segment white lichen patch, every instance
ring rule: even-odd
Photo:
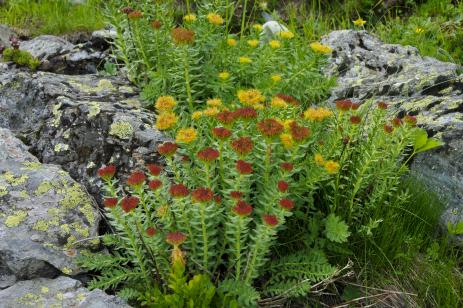
[[[67,151],[69,149],[69,145],[67,144],[59,143],[55,145],[54,150],[54,151],[58,153],[61,152]]]
[[[100,112],[101,111],[100,106],[98,102],[89,102],[88,105],[88,109],[89,111],[88,116],[89,118],[93,118],[97,116]]]
[[[127,139],[131,138],[134,132],[134,130],[130,122],[124,121],[117,121],[111,124],[109,134],[117,137],[121,139]]]

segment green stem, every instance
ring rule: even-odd
[[[208,241],[207,228],[205,218],[205,212],[206,204],[201,204],[201,211],[200,209],[202,233],[203,241],[203,266],[207,271],[208,267]]]
[[[248,285],[251,281],[254,273],[254,269],[257,258],[260,254],[261,246],[266,239],[263,237],[266,236],[266,231],[265,229],[260,232],[259,232],[258,236],[255,241],[253,249],[251,253],[251,258],[246,270],[246,273],[244,283]],[[264,228],[266,227],[262,226],[260,227]]]
[[[240,277],[241,273],[241,235],[243,219],[240,217],[238,217],[238,222],[236,226],[235,235],[235,255],[236,261],[235,259],[236,265],[236,278],[235,276],[236,281],[238,281]]]
[[[272,149],[272,145],[269,141],[267,144],[266,154],[265,161],[264,169],[265,167],[264,174],[264,185],[268,185],[270,173],[270,166]]]
[[[187,47],[184,47],[183,53],[185,82],[186,89],[190,113],[193,113],[193,100],[191,90],[190,80],[189,69],[190,71],[189,65],[187,49]]]
[[[241,26],[240,38],[242,38],[244,33],[244,29],[246,16],[247,4],[248,1],[246,0],[244,2],[244,4]]]

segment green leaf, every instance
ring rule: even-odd
[[[337,216],[333,214],[331,214],[326,218],[325,231],[326,237],[330,240],[334,242],[341,243],[346,242],[351,233],[348,230],[348,225]]]
[[[413,147],[416,153],[418,150],[419,149],[426,145],[428,138],[428,136],[426,130],[420,128],[416,129]]]
[[[415,152],[418,153],[433,149],[434,148],[444,145],[445,144],[441,141],[435,138],[429,138],[424,146],[418,149],[419,150]]]
[[[448,222],[447,227],[449,233],[453,235],[459,235],[463,234],[463,221],[457,222],[459,223],[454,224],[450,222]]]

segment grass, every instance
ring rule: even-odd
[[[71,4],[68,0],[43,0],[39,1],[23,0],[7,0],[5,5],[0,6],[0,23],[5,23],[19,30],[24,36],[34,36],[44,34],[50,34],[59,35],[79,31],[92,31],[104,27],[104,19],[101,12],[98,8],[102,0],[88,0],[85,4],[75,5]]]

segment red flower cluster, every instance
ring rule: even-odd
[[[235,117],[241,118],[243,120],[248,120],[255,119],[257,116],[257,112],[254,108],[248,107],[244,108],[242,108],[235,110],[234,115],[235,113]]]
[[[280,134],[284,131],[284,126],[274,119],[265,119],[257,124],[257,127],[260,133],[266,137],[272,137],[276,136]]]
[[[205,162],[210,162],[218,158],[220,153],[216,150],[210,147],[207,147],[197,153],[197,157],[201,160]]]
[[[152,20],[150,24],[152,28],[156,30],[161,28],[162,24],[161,21],[157,20]]]
[[[125,14],[129,14],[133,12],[134,10],[133,8],[129,7],[125,7],[121,9],[121,12]]]
[[[414,116],[406,115],[404,118],[405,123],[406,123],[412,126],[416,126],[417,120],[416,116]]]
[[[116,167],[113,165],[107,165],[107,166],[100,168],[97,172],[98,176],[102,178],[103,180],[107,181],[114,177],[116,171]]]
[[[158,189],[162,186],[162,182],[163,181],[157,179],[149,181],[148,185],[150,189],[154,191]]]
[[[288,190],[289,186],[290,185],[286,182],[282,180],[280,180],[277,185],[278,186],[278,190],[281,192],[286,192]]]
[[[253,149],[253,142],[251,138],[249,137],[241,137],[237,139],[232,141],[231,144],[232,149],[240,156],[242,157],[250,153]]]
[[[290,210],[293,209],[294,205],[294,202],[292,200],[288,199],[284,198],[286,199],[281,199],[279,203],[282,208],[286,210]]]
[[[232,198],[237,200],[241,199],[242,195],[243,197],[243,193],[239,191],[234,191],[230,192],[231,199]]]
[[[146,233],[148,237],[153,237],[156,233],[156,229],[153,227],[149,227],[146,229]]]
[[[159,176],[162,170],[162,167],[156,164],[149,164],[146,166],[149,171],[151,175],[155,176]]]
[[[248,163],[242,160],[238,160],[236,163],[236,168],[240,174],[244,175],[249,174],[251,174],[253,171],[252,164],[250,163]]]
[[[384,110],[388,109],[388,104],[382,101],[381,101],[377,103],[378,108]]]
[[[340,100],[336,101],[336,108],[339,110],[343,111],[347,111],[351,109],[352,105],[352,101],[347,99],[348,100]]]
[[[128,213],[135,209],[137,206],[139,202],[139,200],[137,197],[131,196],[127,196],[123,198],[121,204],[121,208],[122,208],[124,212]]]
[[[219,139],[224,140],[230,137],[231,135],[231,131],[226,128],[222,127],[216,127],[212,129],[212,132],[213,136]]]
[[[187,236],[181,232],[180,231],[176,231],[174,232],[169,232],[166,237],[166,242],[174,246],[178,246],[180,245],[186,240]]]
[[[108,208],[113,208],[117,205],[118,201],[118,199],[116,198],[105,198],[103,202],[104,206]]]
[[[305,139],[310,135],[310,129],[306,127],[300,126],[295,122],[292,122],[290,125],[290,132],[293,139],[297,142],[301,142]]]
[[[233,124],[236,118],[236,114],[233,112],[228,111],[224,111],[217,114],[216,117],[217,120],[224,125],[229,126]]]
[[[352,116],[351,115],[350,120],[351,123],[356,125],[361,123],[361,118],[358,116]]]
[[[158,153],[161,155],[166,156],[170,156],[174,155],[178,148],[178,145],[174,143],[170,142],[166,142],[161,145],[158,146]]]
[[[274,215],[264,214],[262,217],[265,224],[270,227],[274,227],[278,225],[278,218]]]
[[[360,105],[359,103],[352,103],[351,108],[352,110],[356,110],[359,109]]]
[[[288,162],[284,162],[280,164],[280,166],[284,171],[291,172],[293,169],[293,164]]]
[[[283,100],[287,103],[291,104],[295,106],[300,105],[300,102],[295,98],[289,95],[283,94],[284,93],[279,93],[275,96]]]
[[[146,177],[144,173],[140,171],[135,171],[128,177],[127,182],[128,185],[133,187],[137,187],[142,185],[146,179]]]
[[[222,200],[222,197],[219,195],[215,195],[214,197],[214,201],[216,204],[220,204]]]
[[[184,185],[180,183],[181,184],[174,184],[170,187],[169,192],[173,198],[179,198],[186,197],[189,193],[189,192],[188,188]]]
[[[214,196],[213,191],[208,188],[198,188],[192,192],[192,199],[194,202],[203,203],[208,202],[212,200]]]
[[[239,200],[233,208],[232,211],[241,217],[245,217],[251,214],[253,210],[252,206],[244,201],[243,200]]]
[[[402,121],[401,119],[397,117],[398,118],[394,118],[392,121],[392,123],[394,127],[398,127],[402,125]]]
[[[391,125],[385,124],[384,127],[383,126],[385,132],[389,134],[393,132],[393,127]]]
[[[128,18],[132,20],[135,20],[141,18],[143,15],[141,11],[135,10],[127,14]]]

